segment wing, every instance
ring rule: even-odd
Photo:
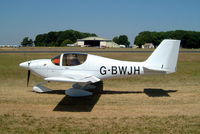
[[[91,82],[94,83],[100,81],[100,79],[94,76],[85,74],[73,74],[73,75],[62,77],[48,77],[43,80],[49,81],[64,82],[75,82],[80,83],[78,82],[83,83]]]

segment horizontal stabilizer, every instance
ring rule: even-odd
[[[167,70],[159,69],[155,69],[157,68],[152,69],[144,67],[143,66],[144,73],[147,74],[167,74]]]

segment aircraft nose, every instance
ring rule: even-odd
[[[24,68],[28,69],[30,62],[31,61],[25,61],[27,62],[20,63],[19,66]]]

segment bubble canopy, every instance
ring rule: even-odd
[[[83,64],[86,60],[88,55],[87,54],[79,53],[65,53],[58,55],[52,58],[51,60],[54,65],[61,66],[75,66]]]

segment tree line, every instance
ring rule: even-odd
[[[40,34],[36,36],[35,41],[31,41],[33,40],[28,38],[30,37],[24,37],[21,43],[22,46],[32,46],[34,42],[35,46],[55,46],[57,47],[62,46],[66,46],[66,44],[72,44],[76,42],[78,38],[79,39],[80,39],[88,37],[94,37],[98,36],[94,33],[86,33],[73,30],[64,30],[66,31],[51,32],[43,34]],[[126,45],[124,46],[128,47],[130,43],[128,40],[128,37],[125,35],[120,35],[119,37],[117,36],[113,38],[113,41],[118,44],[122,45]]]
[[[97,36],[96,34],[92,33],[85,33],[73,30],[66,30],[64,31],[54,32],[50,32],[46,34],[41,34],[37,35],[34,42],[35,46],[65,46],[67,44],[72,44],[76,42],[78,38],[79,39],[84,38],[91,36]]]
[[[34,43],[36,47],[37,46],[55,46],[59,47],[60,46],[66,46],[66,44],[72,44],[76,42],[78,38],[79,39],[84,38],[92,36],[97,36],[96,34],[92,33],[86,33],[73,30],[64,30],[66,31],[51,32],[43,34],[38,34],[36,37],[34,42],[31,42],[32,40],[27,37],[24,38],[21,43],[23,47],[24,46],[29,46],[33,44]]]
[[[156,47],[159,45],[162,40],[167,39],[174,39],[181,40],[181,47],[184,48],[200,48],[200,32],[195,31],[175,30],[177,31],[157,32],[145,31],[138,34],[135,38],[134,44],[139,46],[140,47],[146,43],[152,43]],[[34,42],[35,46],[66,46],[66,44],[71,44],[75,43],[78,39],[80,39],[93,36],[98,36],[94,33],[86,33],[73,30],[64,30],[66,31],[51,32],[42,34],[38,34],[35,39],[35,41],[26,37],[21,41],[22,46],[31,46]],[[125,35],[121,35],[113,38],[112,40],[116,43],[120,45],[125,45],[127,48],[130,44],[130,43],[127,36]]]
[[[160,43],[162,40],[167,39],[174,39],[181,40],[181,47],[184,48],[200,48],[200,32],[192,31],[177,30],[175,31],[159,32],[155,32],[145,31],[138,34],[138,36],[136,36],[134,43],[135,44],[139,46],[141,48],[142,45],[146,43],[153,43],[153,44],[156,48]]]
[[[28,38],[30,37],[26,37],[22,39],[24,40],[21,42],[22,47],[23,46],[32,46],[33,44],[33,40],[31,39]]]

